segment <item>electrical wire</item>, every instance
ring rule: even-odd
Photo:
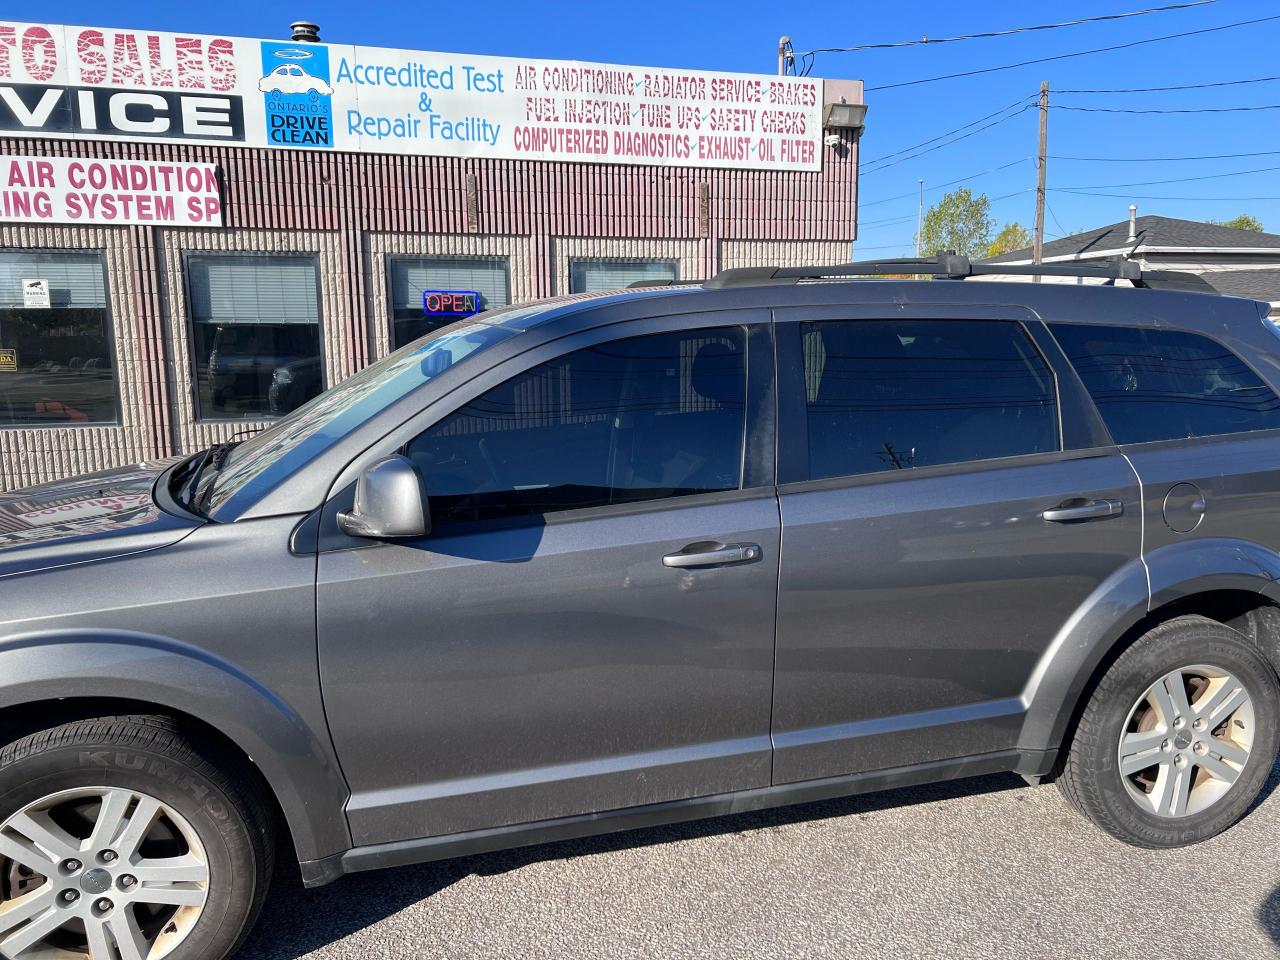
[[[1122,94],[1177,91],[1196,89],[1204,89],[1280,81],[1280,76],[1249,79],[1168,86],[1138,88],[1080,89],[1070,89],[1054,90],[1055,94],[1073,94],[1077,95],[1100,94]]]
[[[1180,10],[1211,4],[1217,0],[1195,0],[1190,2],[1172,4],[1129,12],[1083,18],[1070,21],[1011,28],[1003,30],[940,38],[924,37],[918,40],[884,43],[865,44],[849,47],[817,48],[799,55],[825,53],[844,53],[875,49],[892,49],[925,45],[943,44],[969,40],[1004,37],[1028,32],[1050,30],[1105,21],[1111,21],[1158,13]]]
[[[1116,163],[1123,162],[1139,162],[1143,163],[1181,161],[1194,161],[1220,159],[1251,158],[1251,157],[1280,155],[1280,150],[1216,155],[1182,156],[1152,157],[1126,157],[1122,158],[1112,157],[1081,157],[1049,155],[1048,159],[1059,161],[1102,162]]]
[[[1280,170],[1280,165],[1248,170],[1207,175],[1160,180],[1125,183],[1115,183],[1061,187],[1055,188],[1061,191],[1069,191],[1120,188],[1140,186],[1148,186],[1226,178]]]
[[[1280,200],[1280,196],[1230,197],[1178,196],[1137,195],[1126,193],[1121,194],[1080,191],[1069,191],[1070,195],[1152,200],[1190,201],[1238,202],[1269,201]],[[1047,188],[1050,190],[1056,192],[1063,188]]]
[[[1239,27],[1280,20],[1280,14],[1174,34],[1166,35],[1098,48],[1027,60],[1009,64],[960,72],[915,80],[880,85],[866,88],[867,92],[887,90],[1014,69],[1021,67],[1102,53],[1124,50],[1143,45],[1222,31]]]
[[[1031,157],[1024,157],[984,171],[926,188],[924,192],[929,193],[972,180],[1030,161]],[[859,201],[859,209],[919,195],[919,191],[917,190],[892,197],[864,202]]]
[[[1005,122],[1033,108],[1035,104],[1028,103],[1013,113],[963,134],[887,163],[882,163],[873,169],[861,171],[862,176],[877,173],[900,164],[954,144]]]
[[[863,161],[863,165],[873,165],[919,148],[928,145],[998,116],[1017,107],[1027,104],[1033,96],[1026,96],[991,113],[947,132],[908,147],[871,159]]]
[[[1249,112],[1280,109],[1280,104],[1269,104],[1248,106],[1186,108],[1134,108],[1092,107],[1057,104],[1050,104],[1051,109],[1073,111],[1130,114],[1189,114]]]

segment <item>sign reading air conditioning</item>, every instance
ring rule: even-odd
[[[210,164],[55,157],[0,156],[0,222],[90,223],[221,227],[223,221],[221,188],[216,166]],[[24,301],[27,307],[48,306],[48,281],[41,279],[24,280]],[[43,285],[44,304],[33,302],[39,292],[26,284]]]

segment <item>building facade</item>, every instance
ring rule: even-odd
[[[171,87],[117,106],[103,98],[122,85],[92,71],[96,59],[40,72],[42,54],[73,60],[85,48],[84,28],[38,28],[25,76],[0,56],[0,96],[10,84],[9,114],[0,101],[0,489],[14,489],[66,475],[189,452],[261,427],[390,350],[469,312],[564,293],[620,287],[640,279],[694,279],[730,266],[845,262],[856,234],[858,128],[825,129],[813,120],[826,102],[861,104],[861,84],[813,81],[818,92],[800,138],[813,153],[794,168],[665,157],[663,162],[526,158],[470,150],[466,155],[345,148],[340,136],[318,150],[313,144],[212,141],[100,130],[103,115],[135,126],[160,123]],[[171,36],[105,32],[107,55],[151,54],[149,79],[165,79],[165,45]],[[303,55],[325,48],[332,73],[342,48],[253,42]],[[337,77],[326,86],[334,100],[333,115],[342,115]],[[66,96],[69,120],[49,104]],[[301,90],[296,96],[311,102],[331,95]],[[189,126],[203,106],[181,108]],[[9,25],[20,42],[32,25]],[[267,91],[268,125],[277,92]],[[64,197],[49,185],[66,176]],[[662,106],[664,90],[644,99]],[[85,133],[86,115],[100,126]],[[55,40],[46,49],[38,29]]]

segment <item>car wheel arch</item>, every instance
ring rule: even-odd
[[[283,824],[301,861],[339,853],[351,846],[344,813],[348,791],[329,744],[327,730],[315,732],[280,698],[235,667],[185,643],[151,635],[106,631],[100,633],[32,634],[0,640],[0,733],[29,733],[84,716],[86,709],[100,716],[149,714],[171,717],[213,734],[207,742],[231,748],[231,761],[247,764],[280,809]]]
[[[1025,753],[1053,757],[1055,768],[1061,748],[1069,744],[1074,725],[1101,675],[1128,646],[1156,625],[1186,614],[1205,616],[1246,634],[1260,646],[1280,672],[1280,556],[1259,545],[1242,540],[1190,540],[1147,554],[1146,562],[1127,565],[1098,587],[1053,640],[1024,691],[1027,713],[1018,744]]]

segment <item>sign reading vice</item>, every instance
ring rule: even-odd
[[[211,164],[0,155],[0,222],[90,223],[124,225],[137,224],[218,227],[223,223],[221,192],[216,167]],[[38,285],[23,290],[26,306],[48,306],[48,281],[35,279],[23,282]],[[40,304],[41,285],[45,302]]]
[[[0,21],[0,131],[32,136],[216,142],[268,147],[609,163],[782,170],[820,170],[822,81],[817,79],[508,58],[363,47]]]

